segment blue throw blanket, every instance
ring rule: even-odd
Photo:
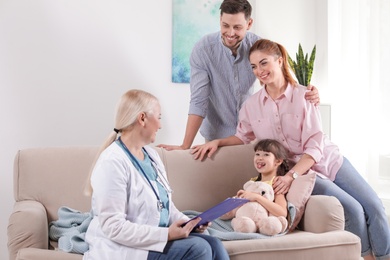
[[[269,238],[273,236],[270,236],[258,233],[248,233],[234,232],[234,231],[231,225],[231,220],[223,220],[219,219],[212,221],[212,225],[207,228],[206,232],[210,235],[218,238],[223,241],[234,240],[259,239]],[[291,219],[289,224],[289,228],[290,227],[296,215],[296,208],[292,204],[288,202],[288,209]],[[201,213],[196,211],[191,210],[183,211],[183,213],[191,218],[193,218]],[[278,234],[272,237],[283,235],[287,233],[288,227],[285,232]]]
[[[58,214],[59,220],[53,221],[49,224],[49,236],[51,240],[58,241],[58,248],[63,251],[73,253],[77,253],[82,254],[88,251],[89,247],[85,240],[85,234],[90,223],[92,219],[92,213],[83,213],[79,211],[66,207],[62,207],[58,209]]]
[[[59,219],[50,223],[49,226],[49,236],[51,240],[58,241],[58,248],[63,251],[73,253],[84,254],[89,248],[88,244],[85,241],[85,234],[92,219],[92,213],[85,213],[66,207],[61,207],[58,211],[58,215]],[[272,237],[271,236],[255,233],[246,233],[234,232],[234,231],[231,225],[231,220],[225,220],[217,219],[212,221],[212,225],[208,227],[205,233],[225,241],[232,240],[260,239]],[[288,202],[288,209],[291,219],[289,225],[290,227],[296,215],[296,209],[292,204]],[[184,214],[191,218],[200,214],[201,213],[193,210],[182,211]],[[274,236],[286,235],[287,231],[283,232]]]

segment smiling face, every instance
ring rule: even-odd
[[[278,167],[282,162],[280,159],[276,159],[274,154],[270,152],[267,152],[259,150],[255,152],[254,159],[254,165],[257,171],[262,174],[263,177],[270,176],[276,176]]]
[[[284,79],[281,67],[282,67],[282,57],[276,57],[273,55],[269,55],[263,52],[256,50],[251,53],[249,58],[254,75],[260,80],[261,84],[265,85],[269,85],[276,82]]]
[[[247,30],[251,29],[252,23],[252,19],[246,20],[243,12],[232,14],[223,13],[220,17],[220,23],[222,39],[225,46],[232,50],[237,49],[239,45],[244,38],[246,34]]]

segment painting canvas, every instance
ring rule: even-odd
[[[219,31],[219,20],[220,12],[219,8],[223,0],[173,0],[173,17],[172,62],[172,82],[177,83],[189,83],[190,77],[190,67],[189,60],[192,49],[195,43],[203,36],[209,33]]]

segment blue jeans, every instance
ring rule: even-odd
[[[153,260],[157,259],[161,260],[166,259],[166,260],[171,259],[202,260],[209,260],[213,259],[218,260],[228,260],[229,258],[228,254],[221,241],[214,237],[208,235],[197,233],[191,233],[188,238],[170,241],[167,244],[162,253],[161,252],[149,251],[147,260]]]
[[[382,202],[376,193],[371,187],[357,171],[345,157],[343,163],[337,174],[334,182],[317,176],[315,185],[312,194],[315,195],[327,195],[336,197],[340,202],[344,208],[345,220],[345,230],[349,231],[360,237],[362,249],[362,257],[372,253],[378,259],[390,259],[390,229],[387,217]]]

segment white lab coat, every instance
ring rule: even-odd
[[[86,241],[89,245],[89,250],[84,255],[83,260],[126,259],[147,259],[149,250],[162,252],[167,242],[168,236],[168,228],[159,227],[160,213],[157,207],[157,199],[152,189],[141,173],[136,170],[127,155],[119,145],[114,142],[100,155],[91,177],[91,183],[93,188],[92,203],[92,210],[94,215],[86,234]],[[171,193],[168,193],[170,202],[169,219],[170,224],[179,219],[190,219],[175,207],[171,199]],[[156,164],[160,174],[167,178],[163,164],[156,151],[146,145],[145,149]],[[152,181],[153,185],[157,191],[157,184]]]

